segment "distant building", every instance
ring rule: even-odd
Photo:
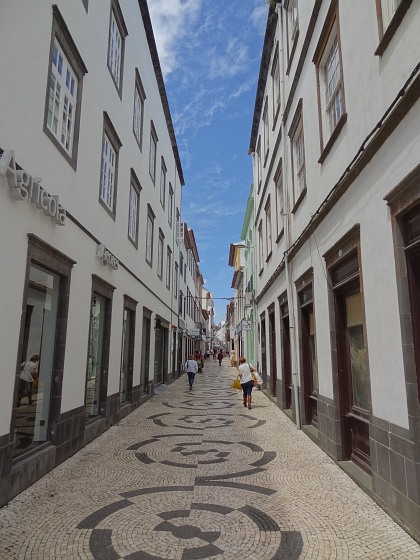
[[[254,177],[257,290],[257,313],[259,325],[259,363],[267,377],[269,392],[283,409],[317,444],[362,484],[370,485],[375,499],[416,538],[420,539],[420,318],[419,296],[420,276],[420,65],[420,2],[381,0],[358,3],[356,11],[353,2],[288,0],[270,3],[250,140]]]

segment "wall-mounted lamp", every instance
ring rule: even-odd
[[[155,321],[155,328],[154,326],[155,330],[162,328],[161,327],[161,320],[160,318],[156,318]]]

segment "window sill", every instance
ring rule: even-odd
[[[260,277],[262,276],[263,272],[263,268],[261,268],[258,274]]]
[[[307,187],[305,185],[305,187],[300,194],[295,204],[292,209],[292,214],[295,214],[298,208],[301,204],[306,195],[307,191]]]
[[[273,120],[272,131],[274,131],[276,127],[277,122],[279,114],[280,114],[280,102],[277,106],[276,110],[273,116]]]
[[[272,251],[270,251],[266,259],[265,260],[265,261],[267,264],[270,260],[272,256]]]
[[[265,152],[263,167],[265,168],[266,166],[269,154],[269,148],[266,153]]]
[[[382,56],[397,30],[403,19],[406,13],[412,2],[412,0],[402,0],[395,13],[384,34],[383,34],[379,44],[374,54],[378,56]]]
[[[137,251],[138,249],[138,240],[134,240],[128,235],[127,237],[130,242],[134,247]]]
[[[322,164],[327,157],[333,145],[337,139],[339,135],[347,120],[347,113],[343,113],[338,122],[324,148],[319,158],[318,163]]]
[[[279,233],[275,241],[277,245],[279,243],[282,238],[284,234],[284,226]]]
[[[114,221],[116,221],[116,217],[115,212],[112,211],[101,198],[99,198],[99,202],[101,205]]]

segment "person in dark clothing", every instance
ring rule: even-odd
[[[219,366],[221,366],[223,358],[223,354],[222,350],[220,350],[217,355],[218,360],[219,362]]]

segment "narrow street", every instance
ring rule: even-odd
[[[252,410],[244,409],[240,392],[229,389],[235,372],[226,358],[220,368],[216,361],[206,362],[203,373],[197,374],[192,392],[184,375],[133,413],[20,495],[0,510],[0,556],[1,560],[92,559],[100,560],[133,559],[155,560],[159,559],[194,560],[203,558],[264,560],[277,559],[420,559],[419,546],[387,515],[260,391],[254,391]]]

